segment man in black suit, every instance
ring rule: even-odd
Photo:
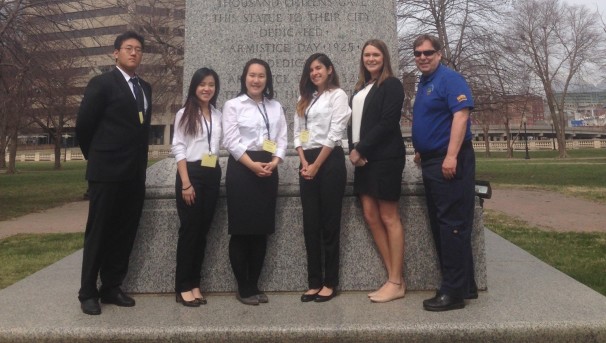
[[[115,69],[92,78],[86,88],[76,120],[76,133],[83,155],[88,161],[86,175],[89,185],[90,206],[84,241],[81,287],[78,295],[83,313],[96,316],[101,313],[99,297],[102,303],[130,307],[135,305],[135,300],[123,293],[120,287],[126,274],[130,255],[141,215],[145,193],[145,183],[148,149],[148,134],[151,118],[151,85],[134,74],[141,62],[145,39],[131,30],[118,36],[114,43]],[[98,275],[102,286],[97,290]]]

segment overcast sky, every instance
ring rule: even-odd
[[[600,13],[604,13],[606,10],[606,5],[603,0],[565,0],[567,3],[577,5],[577,4],[582,5],[580,4],[584,5],[593,10],[597,6]]]

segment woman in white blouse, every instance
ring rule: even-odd
[[[175,282],[176,300],[185,306],[196,307],[207,303],[200,290],[200,273],[205,251],[206,239],[214,214],[219,192],[221,169],[217,162],[221,133],[221,112],[215,108],[220,87],[218,75],[212,69],[202,68],[193,73],[184,107],[178,111],[175,119],[172,151],[177,162],[177,173],[175,185],[177,209],[180,221]]]
[[[351,113],[348,103],[348,96],[339,86],[339,79],[332,62],[325,54],[317,53],[310,56],[305,63],[299,85],[300,95],[294,119],[294,144],[300,159],[300,192],[302,204],[305,243],[307,252],[308,278],[308,289],[301,297],[302,302],[325,302],[336,296],[339,277],[339,250],[342,200],[345,188],[346,176],[345,158],[341,143],[346,136],[346,129]]]
[[[229,255],[231,264],[238,286],[237,300],[248,305],[255,305],[268,302],[267,296],[257,288],[266,252],[267,236],[275,231],[275,213],[278,183],[278,164],[284,159],[287,145],[287,127],[282,106],[274,99],[273,82],[271,71],[267,62],[259,59],[252,59],[246,63],[241,76],[241,91],[237,97],[226,102],[223,107],[223,145],[230,153],[227,166],[226,177],[227,206],[228,210],[228,232],[231,236],[229,244]]]

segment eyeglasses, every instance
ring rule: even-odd
[[[437,51],[436,50],[432,50],[420,51],[415,50],[413,53],[415,57],[419,57],[422,55],[426,56],[427,57],[434,55]]]
[[[125,46],[127,47],[123,47],[119,48],[122,49],[126,50],[129,53],[136,52],[138,54],[142,53],[143,49],[141,47]]]

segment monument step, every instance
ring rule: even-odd
[[[487,259],[489,291],[480,292],[479,299],[469,301],[465,309],[441,313],[427,312],[422,309],[422,301],[434,293],[427,291],[408,292],[406,298],[383,304],[370,303],[364,292],[344,292],[327,303],[300,303],[300,292],[269,292],[269,304],[249,306],[238,303],[233,293],[205,293],[209,304],[196,308],[187,308],[175,302],[173,295],[133,295],[138,303],[132,309],[103,304],[101,316],[91,316],[81,313],[77,297],[81,259],[80,251],[5,289],[0,291],[0,343],[11,342],[379,342],[493,342],[497,343],[524,342],[552,343],[567,342],[606,342],[606,298],[542,262],[491,232],[486,230]]]

